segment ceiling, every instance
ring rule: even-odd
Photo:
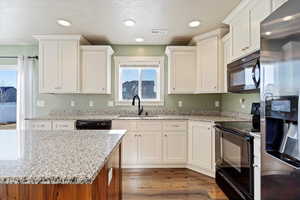
[[[222,26],[221,22],[241,0],[0,0],[0,44],[26,44],[35,42],[31,35],[38,34],[82,34],[93,44],[137,44],[134,39],[138,37],[142,37],[146,40],[142,44],[180,44],[188,42],[192,36]],[[71,27],[62,27],[57,24],[55,20],[63,18],[73,23]],[[133,28],[124,26],[123,21],[128,18],[136,20],[136,24]],[[164,35],[152,35],[151,29],[167,29],[168,33]],[[201,27],[193,28],[189,28],[188,23],[193,20],[201,20]]]

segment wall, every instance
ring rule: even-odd
[[[35,115],[46,115],[55,110],[63,110],[72,111],[70,110],[91,111],[96,110],[119,109],[120,107],[109,108],[107,105],[108,101],[114,100],[114,63],[112,58],[112,95],[87,95],[73,94],[65,95],[43,94],[37,95],[36,100],[42,100],[46,103],[44,107],[35,107]],[[165,106],[159,108],[174,110],[178,110],[184,112],[189,112],[194,110],[199,111],[220,111],[220,108],[214,107],[214,102],[221,99],[221,95],[217,94],[189,95],[168,95],[165,91]],[[114,56],[161,56],[165,55],[165,46],[137,46],[115,45],[111,47],[115,50]],[[0,55],[34,55],[38,54],[38,50],[37,46],[0,46]],[[167,59],[165,56],[165,89],[167,89]],[[4,60],[0,60],[0,64],[13,64],[17,62],[14,60]],[[183,108],[177,108],[178,101],[183,101]],[[89,107],[88,104],[90,100],[94,100],[94,107]],[[70,103],[71,99],[75,101],[76,106],[71,108]],[[35,66],[35,74],[37,77],[39,67]],[[35,88],[37,91],[37,82]],[[137,109],[132,107],[131,107],[133,109]]]
[[[245,114],[249,114],[251,110],[251,106],[253,102],[258,102],[260,101],[259,97],[259,93],[254,93],[256,94],[222,94],[221,99],[222,104],[221,105],[221,111],[224,112],[236,112]],[[240,103],[240,99],[245,99],[244,106],[246,106],[242,108],[242,104]]]

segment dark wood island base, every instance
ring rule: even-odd
[[[121,192],[122,185],[121,176],[121,145],[118,145],[115,149],[102,169],[92,184],[0,184],[0,200],[121,200],[122,190]]]

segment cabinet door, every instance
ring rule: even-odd
[[[272,0],[272,12],[276,10],[280,7],[289,0]]]
[[[125,165],[132,165],[137,164],[138,156],[138,135],[137,133],[129,132],[124,137],[122,141],[122,164]]]
[[[138,149],[139,156],[138,160],[139,164],[161,164],[162,162],[162,141],[161,132],[144,132],[141,134],[139,134],[139,140]]]
[[[211,126],[210,124],[204,124],[200,122],[191,122],[190,125],[189,130],[189,134],[188,138],[189,142],[189,164],[193,165],[206,170],[212,171],[213,169],[213,158],[214,160],[213,151],[214,146],[213,144],[213,140]]]
[[[248,9],[244,9],[240,14],[236,16],[235,20],[233,21],[231,25],[232,37],[232,58],[235,59],[239,58],[245,55],[247,51],[250,47],[250,22],[249,11]]]
[[[49,92],[54,93],[61,88],[59,76],[59,42],[50,40],[49,41],[45,40],[46,41],[41,41],[39,44],[39,52],[40,56],[39,63],[39,89],[41,93],[45,93]]]
[[[59,42],[60,50],[60,72],[61,88],[62,86],[61,92],[66,93],[73,93],[78,92],[79,86],[79,67],[78,63],[79,59],[79,45],[78,41],[74,41],[70,40],[71,41],[61,41]]]
[[[271,1],[269,0],[258,0],[260,1],[256,1],[254,5],[252,5],[249,12],[250,16],[251,37],[251,48],[247,51],[252,52],[256,51],[260,49],[260,24],[271,12]]]
[[[107,53],[104,51],[90,51],[82,50],[81,57],[82,61],[81,68],[82,75],[81,73],[82,81],[82,88],[81,88],[83,93],[89,93],[106,94],[107,92],[107,78],[108,80],[107,71]]]
[[[164,149],[163,148],[164,156],[164,163],[177,164],[185,164],[186,162],[186,157],[187,149],[186,151],[187,145],[186,132],[166,132],[162,135],[164,136],[163,142],[164,141],[163,145]]]
[[[169,77],[170,79],[170,84],[169,93],[174,94],[191,94],[195,92],[196,82],[196,52],[194,51],[176,51],[171,54],[169,73],[171,73]]]
[[[219,81],[218,72],[218,62],[219,58],[218,51],[218,37],[213,37],[202,41],[197,44],[197,48],[198,76],[199,77],[198,82],[198,92],[203,92],[208,93],[217,92],[218,90],[218,79]]]
[[[224,58],[223,56],[224,62],[224,93],[227,93],[228,91],[227,74],[227,66],[231,61],[231,53],[230,55],[231,49],[231,37],[230,37],[225,40],[223,40],[223,44],[224,52],[223,50]]]

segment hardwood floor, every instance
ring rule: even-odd
[[[187,169],[123,169],[123,200],[228,200],[228,199],[212,178],[192,171]]]

